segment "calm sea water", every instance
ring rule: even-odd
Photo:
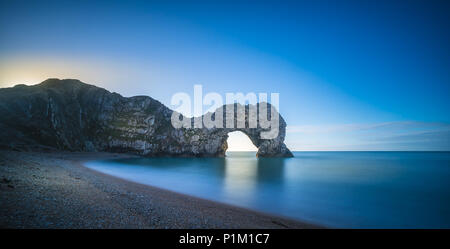
[[[157,158],[127,159],[87,162],[86,166],[95,170],[139,183],[155,186],[190,195],[293,218],[331,227],[350,228],[450,228],[450,152],[294,152],[295,158],[256,158],[253,152],[228,152],[226,158]]]

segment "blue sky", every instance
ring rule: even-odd
[[[193,93],[193,84],[202,84],[205,92],[276,92],[280,93],[280,111],[289,126],[286,143],[292,150],[450,150],[450,71],[450,3],[446,1],[361,1],[223,1],[198,1],[194,2],[146,1],[0,1],[0,87],[6,87],[19,83],[34,84],[50,77],[79,79],[128,96],[137,95],[149,95],[169,106],[171,96],[178,91]]]

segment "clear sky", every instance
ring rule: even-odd
[[[293,150],[450,150],[450,1],[343,1],[198,1],[194,2],[148,1],[8,1],[0,1],[0,87],[8,87],[19,83],[34,84],[49,78],[75,78],[119,93],[125,96],[148,95],[170,106],[170,97],[180,90],[193,94],[193,84],[202,84],[205,92],[276,92],[280,93],[280,111],[288,125],[286,144]]]

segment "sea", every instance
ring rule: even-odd
[[[85,162],[85,166],[94,170],[131,181],[202,198],[333,228],[450,228],[450,152],[293,152],[294,158],[257,158],[254,152],[227,152],[226,158],[135,158]]]

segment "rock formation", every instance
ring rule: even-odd
[[[82,151],[100,151],[133,153],[146,156],[224,156],[227,146],[228,133],[236,130],[244,132],[248,136],[258,149],[257,155],[264,157],[289,157],[293,154],[288,150],[284,143],[286,123],[280,115],[279,122],[279,132],[275,139],[261,139],[259,134],[266,129],[259,128],[198,128],[174,128],[171,123],[172,111],[161,103],[147,96],[138,96],[127,98],[98,87],[70,79],[63,80],[49,79],[41,83],[33,86],[18,85],[14,87],[0,89],[0,147],[19,150],[55,150]]]

